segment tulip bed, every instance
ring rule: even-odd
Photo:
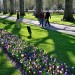
[[[59,62],[56,60],[57,59],[49,56],[45,53],[44,54],[44,50],[41,49],[41,50],[36,47],[30,43],[27,42],[19,37],[14,35],[10,33],[9,33],[3,29],[0,29],[0,44],[4,52],[8,54],[9,57],[19,65],[23,73],[21,74],[26,75],[75,75],[75,68],[73,67],[69,67],[64,63]]]

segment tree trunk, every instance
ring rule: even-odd
[[[14,4],[14,0],[10,0],[10,15],[13,15],[15,13]]]
[[[7,14],[7,0],[3,0],[3,14]]]
[[[36,1],[35,5],[36,3],[35,15],[36,17],[40,17],[39,16],[41,9],[43,9],[42,4],[42,0],[36,0],[35,3]]]
[[[25,15],[24,8],[24,0],[20,0],[20,16],[24,16]]]
[[[0,14],[1,12],[1,0],[0,2]]]
[[[74,21],[73,14],[73,0],[65,0],[65,8],[64,13],[63,20],[70,21]]]

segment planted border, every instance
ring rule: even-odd
[[[56,59],[57,58],[49,57],[46,53],[45,55],[44,50],[40,49],[39,49],[30,43],[27,42],[23,40],[19,37],[15,36],[10,33],[9,33],[6,31],[2,29],[0,29],[0,44],[3,49],[4,52],[7,53],[10,58],[14,60],[13,61],[17,62],[17,63],[20,67],[23,73],[23,75],[70,75],[75,74],[75,71],[74,73],[75,68],[68,67],[65,63],[58,62]]]

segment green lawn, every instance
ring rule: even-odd
[[[54,14],[50,15],[53,17],[50,19],[50,22],[60,24],[66,25],[75,26],[75,21],[73,22],[62,21],[60,20],[64,17],[63,16],[62,14]],[[74,17],[75,19],[75,15],[74,13]]]
[[[61,14],[56,13],[58,14],[53,13],[55,14],[51,14],[51,17],[50,22],[60,24],[72,26],[75,26],[75,21],[73,22],[61,21],[61,20],[63,17],[63,15]],[[26,13],[24,17],[23,15],[22,18],[24,18],[34,20],[39,20],[32,14],[34,13]],[[16,14],[13,14],[15,15],[11,15],[14,16],[16,17]],[[74,13],[74,17],[75,19],[75,15]],[[8,15],[7,13],[6,15]],[[2,13],[1,12],[1,14],[2,14]]]
[[[64,17],[63,16],[62,14],[51,14],[51,18],[50,20],[49,18],[50,22],[60,24],[66,25],[75,26],[75,22],[71,22],[63,21],[60,20]],[[23,17],[25,18],[33,20],[38,20],[35,16],[34,17],[32,13],[30,13],[28,14],[27,12],[26,15]],[[75,19],[75,15],[74,13],[74,17]]]
[[[71,66],[75,66],[75,36],[62,33],[50,30],[39,28],[41,27],[35,26],[30,25],[31,29],[32,29],[32,38],[28,38],[29,34],[28,34],[26,26],[30,26],[28,25],[23,23],[21,25],[21,29],[16,29],[15,27],[15,23],[10,21],[5,21],[7,20],[0,19],[0,28],[2,28],[8,31],[9,32],[13,33],[15,35],[20,36],[23,40],[24,38],[27,42],[28,41],[33,44],[39,48],[45,49],[43,50],[50,55],[54,56],[59,60],[63,62],[67,63],[67,65]]]
[[[20,73],[13,65],[9,60],[8,61],[5,55],[4,55],[1,49],[0,50],[0,75],[22,75]]]

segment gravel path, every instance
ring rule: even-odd
[[[49,26],[51,27],[47,26],[42,27],[44,28],[57,31],[60,32],[67,33],[65,34],[75,35],[75,26],[71,26],[61,25],[50,23],[51,26]],[[23,22],[28,24],[37,25],[41,27],[39,24],[39,21],[37,21],[26,19],[21,18],[19,19],[22,23]],[[16,21],[16,17],[9,16],[1,15],[0,14],[0,18],[6,18],[7,19]]]

